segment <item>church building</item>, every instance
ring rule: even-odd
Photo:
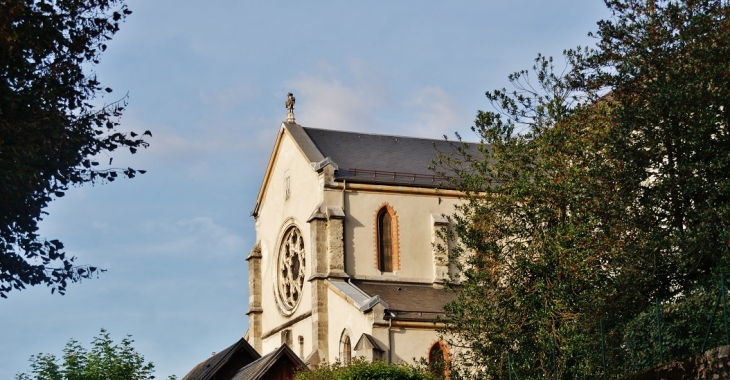
[[[289,116],[279,129],[252,215],[255,219],[256,241],[247,258],[249,269],[249,330],[245,338],[255,350],[264,355],[286,345],[309,365],[337,361],[346,363],[356,357],[398,363],[424,358],[434,363],[448,360],[450,348],[438,339],[436,318],[443,315],[442,307],[455,296],[442,288],[450,270],[446,256],[434,247],[449,244],[441,239],[439,232],[449,228],[449,221],[443,216],[452,214],[460,200],[458,191],[444,187],[443,179],[428,170],[438,151],[447,152],[453,150],[447,141],[310,128],[295,123],[292,102]]]

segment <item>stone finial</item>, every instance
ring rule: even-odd
[[[288,93],[288,95],[287,100],[285,104],[288,111],[286,122],[289,123],[295,123],[294,109],[295,99],[295,98],[292,93]]]

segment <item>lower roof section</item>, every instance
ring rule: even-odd
[[[372,296],[377,295],[388,305],[387,309],[393,319],[422,320],[432,320],[438,316],[443,316],[444,312],[443,307],[456,297],[455,293],[446,290],[441,287],[436,287],[430,284],[408,283],[396,283],[369,281],[356,280],[351,282],[368,295]]]
[[[377,304],[381,304],[387,310],[386,317],[396,320],[427,321],[432,321],[436,318],[445,316],[443,307],[457,296],[455,294],[440,287],[422,283],[399,283],[357,280],[349,281],[328,281],[328,284],[362,312],[368,312]]]

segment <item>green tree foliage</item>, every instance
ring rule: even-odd
[[[725,345],[724,328],[722,318],[721,305],[711,325],[708,316],[711,312],[718,296],[717,291],[710,293],[704,289],[700,288],[684,292],[670,302],[662,302],[659,306],[659,312],[661,320],[662,348],[661,354],[665,362],[672,360],[678,360],[701,352],[705,336],[709,333],[708,339],[705,343],[705,350],[715,347]],[[635,318],[625,327],[623,341],[627,359],[627,372],[636,372],[653,367],[659,362],[660,358],[659,342],[657,338],[658,332],[655,307],[650,307]]]
[[[614,20],[598,23],[598,53],[579,63],[581,85],[590,89],[606,87],[618,106],[613,118],[614,127],[608,149],[617,166],[613,172],[635,234],[625,248],[628,255],[643,259],[641,270],[654,274],[647,281],[645,293],[667,298],[708,277],[728,271],[730,256],[730,202],[728,196],[730,185],[730,95],[730,4],[727,0],[643,1],[606,1],[615,14]]]
[[[322,365],[310,370],[297,373],[295,377],[296,380],[430,380],[434,379],[430,373],[423,369],[403,364],[396,365],[387,363],[380,361],[369,362],[359,359],[355,359],[350,365],[343,365],[338,362],[330,365]]]
[[[457,173],[454,184],[467,194],[467,200],[453,217],[455,232],[461,243],[449,256],[458,267],[459,276],[452,285],[458,290],[456,300],[446,307],[449,346],[470,348],[454,360],[455,370],[468,378],[507,378],[509,365],[520,369],[520,377],[548,377],[554,370],[552,355],[554,345],[563,367],[592,370],[585,352],[596,352],[588,330],[598,328],[596,316],[604,312],[623,295],[620,284],[624,279],[613,276],[614,265],[621,265],[620,246],[611,243],[612,231],[603,231],[602,225],[615,219],[620,212],[602,207],[611,203],[613,183],[597,176],[609,164],[597,146],[607,133],[612,108],[609,103],[592,104],[587,97],[573,91],[566,78],[555,72],[551,59],[539,56],[532,71],[517,72],[509,78],[518,89],[511,93],[503,89],[488,93],[488,97],[500,110],[496,112],[479,112],[474,130],[483,138],[477,153],[471,147],[460,147],[461,155],[443,157],[442,165]],[[531,85],[529,78],[533,73],[538,80]]]
[[[31,367],[29,372],[16,375],[16,380],[105,380],[109,379],[122,380],[143,380],[154,379],[154,365],[143,358],[132,346],[133,341],[130,336],[125,337],[120,344],[114,344],[107,331],[102,329],[99,335],[92,340],[92,349],[86,350],[78,341],[71,339],[63,350],[62,358],[58,358],[52,354],[39,354],[30,357]]]
[[[707,319],[696,316],[677,317],[672,310],[685,310],[711,291],[702,287],[730,269],[727,185],[730,178],[730,136],[727,131],[730,81],[730,34],[727,1],[608,0],[614,18],[599,23],[597,49],[566,51],[567,70],[556,73],[551,59],[539,56],[533,69],[510,75],[515,91],[497,90],[486,94],[496,110],[477,114],[474,130],[482,138],[477,147],[457,146],[458,154],[442,157],[437,170],[455,173],[454,184],[468,196],[453,218],[460,245],[449,256],[461,271],[452,284],[459,296],[446,308],[448,323],[445,332],[452,346],[467,348],[454,359],[454,371],[470,378],[508,378],[510,366],[520,378],[597,376],[603,374],[601,333],[604,329],[609,375],[622,375],[657,362],[645,359],[650,348],[634,346],[658,296],[667,329],[671,355],[690,354],[695,345],[678,332],[699,331]],[[692,320],[692,328],[677,327]]]
[[[38,233],[38,224],[48,203],[55,198],[62,197],[68,188],[89,182],[96,183],[111,182],[121,175],[131,178],[145,171],[111,167],[112,161],[100,163],[100,159],[120,148],[128,148],[132,153],[148,144],[137,133],[121,133],[116,130],[127,97],[110,104],[102,103],[103,94],[113,91],[102,86],[92,70],[122,21],[131,13],[121,0],[3,0],[0,4],[0,205],[0,297],[5,298],[10,290],[44,284],[63,294],[68,283],[89,277],[99,270],[95,267],[74,265],[74,258],[65,255],[61,241],[42,239]]]

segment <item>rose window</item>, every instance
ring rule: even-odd
[[[278,298],[280,305],[285,313],[291,313],[296,307],[301,299],[305,273],[305,255],[304,242],[301,233],[297,227],[292,226],[287,231],[284,236],[280,249],[278,259],[278,280]]]

